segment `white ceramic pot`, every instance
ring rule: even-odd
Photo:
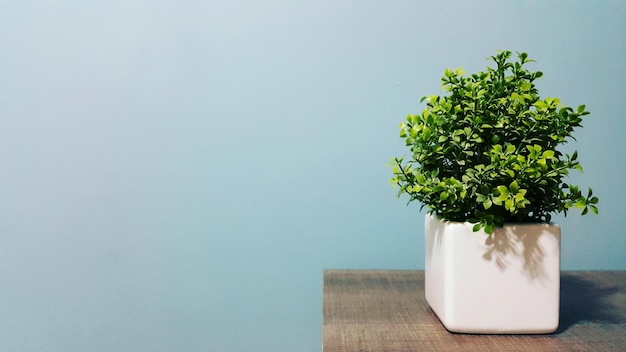
[[[425,272],[425,292],[427,302],[446,328],[450,332],[489,334],[533,334],[554,332],[558,328],[560,288],[560,228],[554,224],[518,224],[497,228],[491,236],[481,231],[473,233],[471,223],[446,222],[433,215],[426,215],[425,230],[426,253]]]

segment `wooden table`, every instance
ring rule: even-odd
[[[598,352],[611,351],[626,351],[626,271],[585,271],[563,272],[561,279],[561,300],[560,323],[557,333],[546,335],[475,335],[450,333],[442,325],[426,303],[424,296],[424,271],[407,271],[325,270],[324,275],[323,304],[323,352],[408,351],[590,351]]]

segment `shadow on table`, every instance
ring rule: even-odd
[[[617,312],[617,308],[610,300],[611,296],[620,291],[618,287],[602,286],[594,282],[577,277],[566,275],[562,275],[561,280],[560,321],[556,334],[562,333],[569,329],[573,325],[584,322],[609,323],[617,324],[626,323],[625,319]]]

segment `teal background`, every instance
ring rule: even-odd
[[[439,92],[442,70],[461,66],[469,72],[484,69],[498,48],[528,52],[544,75],[538,85],[543,96],[557,96],[566,105],[586,104],[590,113],[568,149],[578,149],[585,173],[572,175],[572,182],[593,187],[600,200],[600,215],[556,217],[563,230],[562,269],[626,269],[624,160],[625,118],[626,1],[278,1],[122,0],[100,1],[0,1],[0,351],[321,351],[323,268],[423,269],[422,216],[418,204],[407,205],[389,185],[389,159],[406,153],[397,127],[407,114],[421,111],[420,97]]]

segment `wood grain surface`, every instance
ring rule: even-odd
[[[563,272],[561,276],[561,300],[559,329],[551,335],[485,335],[455,334],[447,331],[429,307],[424,298],[424,271],[325,270],[324,275],[323,304],[323,352],[408,351],[595,351],[626,351],[626,271],[585,271]]]

